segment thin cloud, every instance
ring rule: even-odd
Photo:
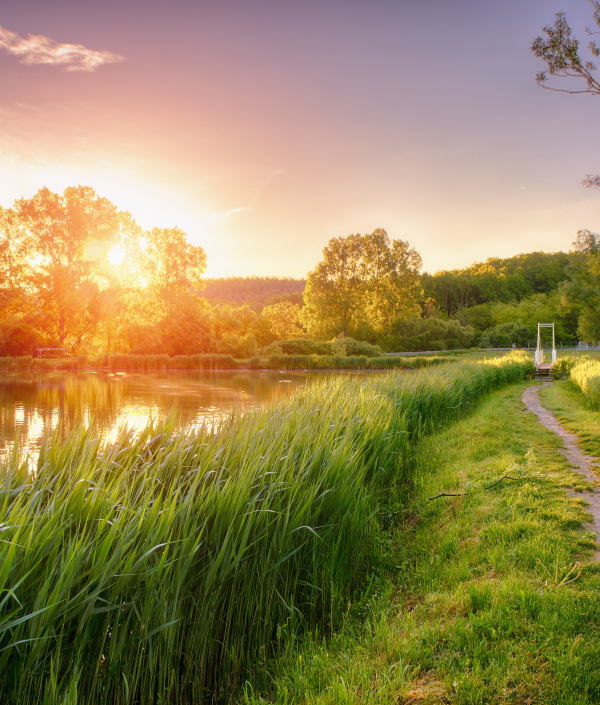
[[[108,51],[96,51],[79,44],[59,43],[43,35],[29,35],[25,38],[0,26],[0,48],[5,50],[10,54],[21,57],[21,63],[28,65],[43,64],[61,66],[68,71],[85,71],[90,72],[95,70],[104,64],[122,61],[123,57]]]

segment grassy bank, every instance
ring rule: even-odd
[[[88,371],[108,372],[123,371],[139,373],[174,370],[226,370],[245,369],[268,370],[357,370],[418,369],[458,360],[458,358],[445,356],[416,356],[408,358],[385,357],[279,354],[240,360],[236,359],[230,355],[214,354],[180,355],[171,357],[167,355],[140,355],[115,353],[89,357],[85,355],[72,358],[58,359],[41,359],[28,357],[0,357],[0,370],[36,372],[49,370]]]
[[[246,685],[245,705],[264,703],[315,705],[496,704],[590,705],[600,702],[600,631],[600,565],[589,562],[594,544],[583,523],[587,515],[579,500],[568,497],[561,488],[585,486],[557,450],[560,441],[523,408],[520,398],[524,385],[517,385],[489,396],[472,415],[440,433],[423,439],[417,449],[420,461],[415,498],[408,508],[401,504],[389,513],[392,526],[386,561],[380,563],[379,579],[373,586],[370,598],[358,606],[332,640],[308,637],[296,651],[273,663],[271,670],[250,678]],[[573,422],[588,418],[588,429],[598,429],[598,421],[575,400],[565,381],[544,390],[546,398],[553,394]],[[442,492],[468,494],[427,500]]]
[[[420,438],[461,415],[462,411],[491,391],[533,372],[529,356],[514,355],[498,360],[450,365],[408,376],[388,376],[365,380],[338,380],[310,388],[279,407],[233,419],[216,434],[205,432],[173,436],[169,424],[150,428],[136,438],[123,434],[117,443],[107,446],[84,429],[72,434],[65,444],[51,437],[42,448],[35,478],[17,463],[18,453],[1,472],[2,540],[0,548],[0,701],[15,703],[197,703],[231,694],[252,668],[263,667],[273,653],[293,647],[302,632],[325,633],[342,621],[350,599],[377,561],[384,543],[382,506],[392,494],[401,510],[414,482],[414,449]],[[407,563],[402,569],[408,580],[413,568]]]
[[[560,421],[566,428],[578,436],[580,446],[584,452],[600,458],[600,411],[590,409],[588,401],[582,393],[569,381],[564,380],[542,389],[541,396],[544,404]]]

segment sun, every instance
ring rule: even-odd
[[[110,264],[114,267],[118,267],[123,261],[125,257],[125,253],[120,245],[115,245],[110,249],[108,253],[107,258]]]

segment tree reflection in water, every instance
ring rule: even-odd
[[[96,422],[109,439],[123,424],[134,430],[143,428],[150,418],[164,418],[175,409],[180,427],[193,427],[205,424],[215,427],[234,411],[245,412],[292,395],[299,388],[325,376],[317,373],[235,372],[215,372],[195,371],[137,375],[126,373],[104,374],[83,373],[7,374],[0,374],[0,460],[12,450],[17,433],[23,450],[35,453],[45,432],[58,427],[63,438],[78,424]]]

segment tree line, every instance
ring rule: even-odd
[[[179,228],[142,230],[134,219],[88,187],[78,186],[57,194],[43,188],[30,199],[20,199],[10,208],[0,208],[0,355],[27,355],[42,347],[65,348],[69,354],[108,352],[180,355],[219,353],[245,359],[264,351],[275,353],[296,350],[319,352],[321,342],[333,341],[338,351],[355,348],[354,339],[390,351],[526,345],[534,340],[537,321],[555,321],[559,340],[570,344],[579,337],[600,338],[600,323],[596,320],[600,293],[596,284],[600,275],[598,235],[581,230],[572,252],[522,254],[506,259],[493,258],[465,269],[421,274],[421,255],[406,241],[391,239],[384,229],[332,239],[324,249],[322,259],[304,280],[269,277],[238,277],[204,280],[207,257],[202,247],[191,245]]]

